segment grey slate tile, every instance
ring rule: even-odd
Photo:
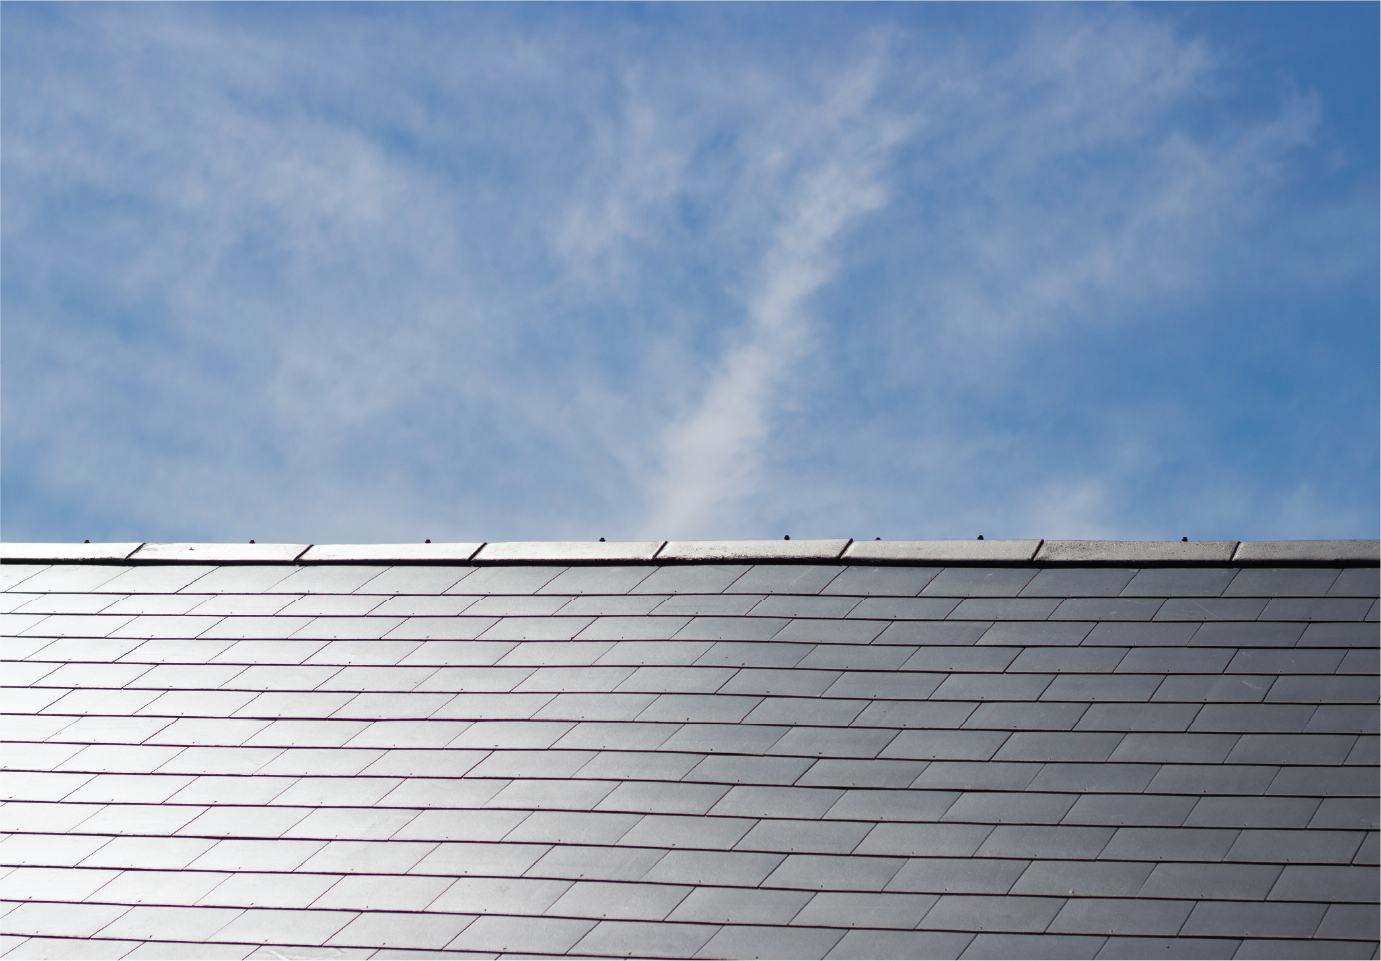
[[[571,950],[576,952],[607,957],[655,957],[678,958],[688,957],[701,947],[719,929],[715,926],[703,925],[625,921],[602,921]]]
[[[916,788],[963,790],[998,790],[1019,791],[1025,789],[1041,768],[1040,764],[1031,763],[976,761],[936,761],[928,764],[912,786]]]
[[[969,933],[863,929],[849,931],[826,957],[846,959],[958,958],[974,938]]]
[[[1234,958],[1241,959],[1287,959],[1293,961],[1310,958],[1327,959],[1332,960],[1348,958],[1376,958],[1376,948],[1374,942],[1344,942],[1319,939],[1299,940],[1272,938],[1263,940],[1246,939],[1242,941]]]
[[[735,845],[737,850],[813,854],[849,854],[857,848],[875,824],[870,821],[825,821],[777,819],[762,819]]]
[[[1189,729],[1195,731],[1247,733],[1296,733],[1304,731],[1315,711],[1313,705],[1275,704],[1210,704],[1202,706]]]
[[[1224,670],[1228,673],[1279,674],[1332,674],[1342,662],[1346,651],[1334,649],[1247,649],[1237,651],[1231,662]]]
[[[1040,860],[1031,862],[1010,887],[1011,894],[1063,897],[1135,897],[1153,871],[1154,865],[1134,862],[1119,863],[1115,862]]]
[[[938,700],[1034,700],[1041,696],[1055,677],[1047,674],[1000,675],[986,674],[950,674],[930,696]]]
[[[1154,619],[1160,621],[1205,622],[1212,621],[1254,621],[1266,606],[1266,600],[1259,598],[1225,597],[1221,598],[1169,598],[1158,610]]]
[[[786,729],[777,727],[703,724],[684,725],[661,745],[661,750],[696,753],[763,754],[786,733]]]
[[[1368,833],[1351,863],[1373,866],[1381,865],[1381,837],[1377,832],[1373,831]]]
[[[858,855],[899,855],[913,857],[970,857],[993,831],[991,824],[877,824],[855,850]]]
[[[1229,849],[1238,838],[1239,832],[1233,830],[1198,828],[1120,827],[1098,856],[1102,860],[1175,861],[1201,861],[1216,862],[1224,859]]]
[[[1109,827],[1046,826],[1041,825],[999,825],[993,829],[978,849],[977,856],[1016,859],[1078,858],[1089,859],[1096,858],[1114,835],[1114,829]]]
[[[449,950],[509,952],[513,953],[558,954],[567,952],[595,925],[595,921],[575,919],[511,917],[513,916],[480,916],[462,931],[448,946]]]
[[[1373,904],[1376,900],[1376,892],[1381,876],[1375,867],[1349,865],[1300,865],[1292,864],[1285,867],[1268,896],[1270,901],[1320,901],[1362,904]],[[1338,931],[1324,932],[1323,937],[1371,937],[1378,927],[1374,921],[1365,933]]]
[[[768,749],[768,754],[790,754],[821,758],[876,758],[900,737],[894,730],[858,728],[849,729],[833,728],[789,728]],[[909,757],[909,755],[888,755],[886,757]]]
[[[1219,677],[1210,675],[1180,675],[1166,677],[1151,697],[1155,701],[1241,703],[1261,702],[1276,679],[1272,676],[1256,675],[1232,675]]]
[[[214,941],[245,942],[271,946],[277,944],[320,945],[356,917],[355,912],[308,912],[268,909],[248,909],[214,935]],[[272,957],[283,952],[269,947],[258,957]],[[332,952],[343,952],[341,948],[332,948]]]
[[[889,621],[858,619],[794,618],[772,637],[774,641],[791,641],[827,644],[870,644],[891,625]]]
[[[326,945],[357,946],[372,949],[380,947],[389,948],[427,950],[439,950],[455,938],[474,918],[464,915],[420,914],[415,912],[370,912],[359,916],[326,941]],[[381,957],[377,952],[370,957]]]
[[[779,697],[769,696],[761,700],[743,719],[745,723],[754,724],[814,725],[828,727],[848,726],[869,705],[867,700],[824,699],[816,697]],[[731,697],[727,693],[718,697]]]
[[[1352,735],[1367,735],[1367,733],[1381,733],[1381,709],[1373,704],[1319,704],[1305,728],[1308,733],[1352,733]]]
[[[479,636],[486,640],[544,641],[566,641],[574,638],[594,620],[588,617],[503,617]]]
[[[1157,769],[1151,765],[1146,766],[1148,770],[1157,772],[1146,789],[1154,793],[1213,794],[1217,793],[1228,794],[1253,795],[1264,793],[1275,778],[1279,769],[1273,766],[1252,766],[1240,765],[1228,766],[1193,764],[1165,764]]]
[[[1162,675],[1132,674],[1061,674],[1042,692],[1041,699],[1057,701],[1147,701],[1163,682]]]
[[[534,720],[612,721],[632,721],[646,711],[654,702],[656,694],[565,693],[556,696],[533,715]]]
[[[667,641],[688,623],[689,617],[637,616],[599,616],[578,635],[583,640],[644,641]],[[604,656],[607,661],[638,649],[645,659],[659,648],[674,647],[685,649],[696,649],[696,645],[684,644],[651,644],[636,648],[626,645],[618,645]],[[664,659],[645,661],[649,663],[668,663]],[[670,663],[684,663],[679,660]],[[709,647],[707,643],[702,650]]]
[[[565,844],[551,848],[525,872],[529,877],[579,880],[586,879],[617,881],[634,881],[642,879],[666,854],[664,850],[653,849],[585,846]],[[496,847],[506,851],[515,846],[510,841]],[[474,872],[481,874],[505,874],[508,872]]]
[[[1182,732],[1190,729],[1215,731],[1223,728],[1202,727],[1192,724],[1203,709],[1202,705],[1195,703],[1185,704],[1163,703],[1132,704],[1124,703],[1097,703],[1091,705],[1074,728],[1079,731],[1101,731]]]
[[[705,814],[729,791],[727,786],[676,783],[625,781],[617,786],[596,805],[597,809],[640,813]]]
[[[313,903],[313,909],[389,911],[422,911],[453,883],[449,878],[421,876],[414,877],[356,875],[343,878]]]
[[[851,670],[843,674],[826,691],[828,697],[906,699],[923,700],[931,696],[945,678],[943,674],[927,674],[923,673]]]
[[[661,616],[677,616],[687,620],[692,616],[744,616],[760,602],[764,599],[764,595],[720,594],[674,594],[663,601],[656,609],[656,613]]]
[[[1023,860],[936,858],[911,858],[889,883],[885,890],[896,891],[938,893],[1006,894],[1027,869],[1030,862]]]
[[[413,616],[406,619],[387,633],[387,639],[394,641],[408,640],[439,641],[473,641],[498,621],[492,617],[433,617]],[[491,641],[464,645],[431,643],[422,645],[409,657],[420,663],[446,664],[465,663],[490,664],[512,646]],[[437,658],[439,653],[464,651],[470,655],[465,660]]]
[[[524,810],[547,810],[590,811],[615,788],[615,782],[588,780],[575,781],[564,779],[513,780],[488,802],[488,807]]]
[[[474,572],[475,568],[464,566],[440,566],[400,565],[391,567],[368,581],[359,589],[361,593],[392,595],[412,595],[417,596],[440,595],[463,578]]]
[[[1029,621],[1043,621],[1052,614],[1059,602],[1055,599],[996,597],[970,597],[961,602],[948,617],[957,620]]]
[[[1155,795],[1126,795],[1103,794],[1080,797],[1063,819],[1066,824],[1166,826],[1182,825],[1195,806],[1196,798]]]
[[[1115,597],[1125,588],[1137,571],[1129,568],[1046,568],[1040,570],[1036,575],[1021,591],[1022,596],[1038,596],[1080,598]]]
[[[1180,961],[1230,961],[1235,955],[1241,941],[1233,939],[1208,938],[1110,938],[1093,961],[1159,961],[1163,958],[1173,957]]]
[[[728,886],[738,889],[758,887],[784,860],[784,855],[776,853],[753,853],[738,851],[702,851],[680,850],[668,852],[641,877],[643,881],[667,884]]]
[[[668,595],[646,594],[634,594],[632,595],[582,595],[573,597],[560,609],[561,613],[570,616],[595,616],[640,617],[650,614],[659,604],[668,599]]]
[[[963,760],[986,761],[994,756],[1011,735],[1004,731],[972,730],[904,730],[896,735],[881,752],[880,756],[887,758],[901,758],[917,760]]]
[[[494,594],[505,595],[531,595],[566,569],[564,567],[516,565],[510,566],[478,567],[443,593],[449,594],[472,595]]]
[[[667,918],[672,921],[744,925],[750,924],[773,925],[787,925],[813,895],[808,892],[783,890],[758,890],[747,888],[703,887],[694,888]],[[788,939],[793,933],[788,929],[782,932]]]
[[[773,637],[788,621],[782,618],[721,617],[696,616],[675,637],[679,640],[749,641],[765,641]],[[778,664],[774,662],[762,666],[790,666],[790,664]],[[716,645],[716,650],[726,645]],[[757,647],[767,647],[767,645],[753,645]]]
[[[1378,811],[1378,802],[1374,795],[1370,797],[1333,797],[1323,798],[1308,826],[1315,828],[1376,829],[1380,826],[1381,815]]]
[[[763,886],[823,891],[881,891],[904,864],[904,859],[894,857],[844,856],[805,854],[790,854],[763,883]]]
[[[1010,735],[992,758],[999,761],[1105,761],[1118,749],[1125,736],[1119,732],[1017,732]]]
[[[1189,645],[1197,647],[1258,648],[1265,647],[1286,648],[1293,647],[1304,632],[1305,625],[1285,622],[1217,622],[1203,624],[1193,635]]]
[[[1322,596],[1327,594],[1341,572],[1338,568],[1247,568],[1239,571],[1234,579],[1224,592],[1224,597],[1299,597]]]
[[[737,593],[766,593],[785,579],[771,577],[774,572],[793,573],[815,569],[804,566],[798,569],[791,566],[750,568],[744,565],[693,564],[662,566],[636,587],[636,593],[693,594],[716,594],[724,591],[752,570],[769,572],[759,578],[765,583],[763,587],[750,587]],[[815,593],[811,590],[792,590],[791,593]],[[810,574],[802,574],[807,580]],[[834,572],[838,568],[828,568]]]
[[[552,596],[548,595],[487,595],[470,599],[465,609],[467,617],[514,617],[552,615],[567,604],[571,597],[563,595]]]
[[[947,809],[941,819],[947,821],[1000,824],[1004,823],[1037,824],[1058,824],[1076,801],[1076,796],[1072,795],[1025,792],[970,792],[962,795]],[[1070,823],[1089,823],[1074,821]]]
[[[878,700],[869,705],[854,722],[854,726],[867,727],[915,728],[960,728],[975,711],[976,704],[968,702],[884,701]]]
[[[679,729],[679,725],[669,724],[596,722],[585,721],[576,724],[572,729],[555,742],[554,747],[565,749],[610,751],[652,751],[658,748]],[[664,758],[656,764],[680,763],[671,758]],[[581,777],[594,776],[582,769]]]
[[[745,668],[736,672],[732,678],[719,689],[722,694],[797,696],[817,696],[824,693],[841,676],[839,671],[792,669],[767,669]]]
[[[1222,674],[1233,656],[1232,651],[1215,648],[1192,648],[1163,648],[1130,651],[1116,667],[1118,673],[1162,674]]]
[[[526,821],[535,818],[540,819],[521,836],[515,834],[513,840],[555,843],[549,838],[541,835],[539,828],[549,823],[549,812],[539,812],[530,815],[526,812],[497,810],[472,811],[424,810],[417,814],[388,836],[390,845],[396,845],[399,840],[435,841],[501,841]],[[565,814],[568,827],[574,832],[589,825],[586,819],[594,817],[607,818],[620,816],[591,814]],[[426,851],[418,853],[419,860]]]
[[[1375,625],[1356,623],[1312,623],[1307,625],[1297,644],[1300,647],[1346,647],[1377,648],[1381,633]]]
[[[1238,735],[1203,733],[1130,733],[1125,735],[1109,756],[1108,760],[1125,763],[1223,763],[1238,741]]]
[[[1353,649],[1348,651],[1335,672],[1342,674],[1376,674],[1381,673],[1381,652],[1373,650]]]
[[[1106,941],[1100,936],[1057,935],[1053,934],[996,934],[982,933],[977,935],[960,958],[967,959],[993,959],[1018,957],[1032,959],[1040,958],[1061,959],[1094,958]]]
[[[819,892],[790,923],[801,926],[911,929],[937,901],[936,895],[909,893]]]
[[[1003,896],[956,894],[942,896],[917,927],[927,929],[1010,932],[1040,932],[1045,930],[1065,902],[1059,899],[1016,896]]]
[[[1197,904],[1181,930],[1181,934],[1192,936],[1264,937],[1311,937],[1325,914],[1326,906],[1316,904],[1257,903],[1202,901]]]
[[[1316,798],[1255,797],[1202,797],[1184,822],[1186,826],[1221,827],[1257,827],[1276,828],[1303,827],[1308,826],[1320,803]]]
[[[994,626],[991,621],[899,621],[892,624],[874,641],[874,645],[973,645]],[[1026,625],[1011,625],[1015,627]]]
[[[743,667],[788,668],[796,666],[812,650],[812,645],[791,643],[762,643],[719,641],[695,662],[697,666],[724,667]],[[828,665],[802,665],[821,667]]]
[[[1061,601],[1051,617],[1057,620],[1076,621],[1144,622],[1152,619],[1164,602],[1163,598],[1098,597],[1094,598],[1069,598]]]
[[[1264,900],[1281,873],[1279,865],[1161,863],[1154,866],[1139,892],[1142,897],[1258,901]]]
[[[1193,623],[1169,623],[1161,622],[1151,623],[1120,621],[1099,623],[1082,642],[1087,646],[1111,646],[1141,649],[1152,647],[1185,647],[1201,626]]]
[[[1124,596],[1195,597],[1219,597],[1239,572],[1235,568],[1207,568],[1167,567],[1145,569],[1138,572],[1122,592]]]
[[[691,888],[682,886],[599,881],[577,881],[546,911],[554,916],[661,921],[690,893]]]
[[[925,586],[922,593],[933,596],[945,596],[975,598],[1014,598],[1035,576],[1036,570],[1032,568],[971,567],[967,568],[946,568]]]
[[[209,939],[241,913],[238,909],[199,907],[160,907],[141,905],[132,908],[100,931],[102,935],[109,938],[137,940],[165,939],[175,941],[203,941]]]
[[[596,660],[597,665],[643,666],[648,665],[690,665],[710,649],[712,642],[664,641],[633,641],[625,640],[616,643]]]
[[[326,845],[323,841],[287,840],[251,840],[236,839],[220,841],[192,863],[195,869],[238,872],[255,871],[293,871]]]
[[[1310,763],[1341,764],[1355,744],[1355,735],[1295,734],[1243,734],[1226,759],[1227,763],[1270,764],[1306,764]]]
[[[909,671],[954,672],[1001,672],[1007,669],[1019,655],[1025,656],[1020,648],[1004,647],[980,647],[928,646],[919,649],[902,665],[902,670]]]
[[[455,877],[471,875],[489,877],[519,877],[532,868],[552,849],[545,845],[530,845],[511,843],[465,842],[445,842],[432,846],[431,851],[406,870],[413,874],[436,875]]]
[[[629,592],[658,570],[651,566],[600,566],[571,567],[535,590],[539,594],[621,594]]]
[[[698,693],[709,694],[722,689],[728,680],[735,676],[735,669],[727,667],[700,667],[692,668],[648,666],[636,668],[616,689],[622,692],[670,693]]]
[[[1378,688],[1375,677],[1365,676],[1304,676],[1280,676],[1266,695],[1266,700],[1274,702],[1376,704],[1378,700]]]
[[[845,596],[810,596],[773,594],[765,597],[752,607],[753,616],[765,616],[804,619],[833,619],[844,618],[860,603],[858,598]]]
[[[1047,621],[1017,621],[997,622],[985,631],[977,643],[982,646],[1008,645],[1031,648],[1058,648],[1079,645],[1092,629],[1091,625],[1074,621],[1051,620]],[[1043,652],[1027,650],[1034,656]],[[1093,653],[1084,656],[1097,657]],[[1059,656],[1053,652],[1050,656]]]
[[[649,722],[736,723],[742,720],[761,702],[761,698],[715,694],[661,694],[637,716],[640,721]]]
[[[1080,703],[1021,702],[979,704],[963,724],[964,728],[990,730],[1071,730],[1087,710],[1089,705]]]
[[[1371,602],[1364,598],[1276,598],[1269,601],[1260,616],[1262,620],[1337,622],[1353,622],[1363,620],[1371,606]]]
[[[654,846],[662,848],[707,848],[723,851],[733,847],[747,832],[754,823],[751,819],[724,817],[705,817],[651,814],[643,816],[629,830],[608,842],[636,846]],[[637,817],[630,815],[619,815],[619,817]]]
[[[349,565],[315,566],[301,567],[269,588],[273,593],[304,593],[339,594],[355,591],[386,570],[383,566]],[[205,592],[205,587],[198,585],[198,592]]]
[[[762,818],[766,817],[821,818],[845,793],[837,789],[800,787],[739,785],[731,788],[725,796],[714,805],[713,812],[716,816]]]
[[[903,788],[911,785],[926,767],[925,762],[905,760],[830,760],[822,759],[814,763],[811,767],[796,783],[802,786],[821,787],[878,787]]]
[[[1307,864],[1346,864],[1358,850],[1364,836],[1360,831],[1302,831],[1246,830],[1239,834],[1228,854],[1228,860],[1274,864],[1302,863]]]
[[[843,932],[830,929],[786,929],[770,926],[729,925],[720,929],[696,954],[695,958],[748,959],[822,959],[839,942]]]
[[[1194,906],[1192,901],[1138,899],[1133,900],[1100,898],[1070,898],[1047,929],[1053,933],[1159,936],[1175,936]]]
[[[1378,596],[1378,570],[1374,568],[1350,568],[1342,570],[1327,592],[1329,596],[1354,596],[1374,598]]]
[[[1046,672],[1053,673],[1077,672],[1082,673],[1108,673],[1119,667],[1119,663],[1129,656],[1127,649],[1112,647],[1040,647],[1023,650],[1008,667],[1008,671],[1014,673]]]
[[[757,564],[737,578],[725,589],[725,593],[766,593],[815,594],[821,591],[846,568],[841,565],[808,564]]]
[[[877,597],[870,597],[864,599],[853,608],[851,617],[897,620],[916,620],[920,621],[943,620],[959,603],[957,599],[949,598]]]
[[[730,784],[794,784],[816,762],[809,758],[797,757],[713,756],[704,757],[686,776],[686,780]]]
[[[1323,920],[1314,934],[1314,938],[1365,939],[1376,938],[1381,924],[1381,920],[1378,916],[1378,906],[1374,903],[1369,904],[1336,904],[1330,905]],[[1374,870],[1367,884],[1367,888],[1374,888],[1376,879]],[[1375,942],[1371,943],[1375,952]]]
[[[874,596],[915,597],[941,572],[939,568],[902,566],[886,567],[850,566],[831,580],[822,590],[827,594]]]

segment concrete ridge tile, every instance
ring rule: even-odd
[[[1294,564],[1353,564],[1375,566],[1381,563],[1381,541],[1356,539],[1352,540],[1308,540],[1253,542],[1240,542],[1233,557],[1233,562],[1239,564],[1287,563]]]
[[[298,560],[303,564],[350,563],[440,563],[469,561],[484,546],[483,542],[466,543],[378,544],[358,544],[312,545]]]
[[[1035,556],[1035,564],[1113,564],[1176,565],[1230,564],[1239,541],[1127,541],[1105,540],[1045,540]]]
[[[534,541],[530,542],[485,542],[472,559],[477,563],[650,563],[666,542],[663,541],[627,542],[606,542],[602,541],[584,542]]]
[[[850,544],[842,557],[846,562],[880,564],[942,563],[946,564],[987,563],[1030,563],[1043,543],[1040,539],[1016,539],[1012,540],[942,540],[856,541]]]
[[[8,563],[121,561],[126,559],[144,545],[140,542],[120,543],[30,543],[6,542],[0,544],[0,562]]]
[[[722,562],[783,561],[810,561],[835,560],[840,559],[852,542],[850,538],[808,540],[733,540],[667,541],[657,555],[657,561]]]
[[[259,564],[292,564],[310,548],[310,544],[250,544],[211,543],[145,543],[128,558],[133,562],[220,564],[254,563]]]

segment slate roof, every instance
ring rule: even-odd
[[[4,667],[0,954],[7,958],[488,957],[510,954],[728,958],[1378,957],[1378,586],[1377,543],[776,542],[468,545],[3,545],[0,590]]]

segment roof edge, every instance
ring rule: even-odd
[[[537,542],[320,545],[292,544],[29,543],[0,542],[0,563],[154,564],[322,564],[375,563],[404,564],[566,564],[825,563],[869,565],[1031,566],[1381,566],[1381,540],[1353,539],[1250,542],[1202,541],[905,540],[901,541],[799,540],[754,540],[614,542]]]

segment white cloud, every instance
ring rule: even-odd
[[[1161,401],[1079,365],[1101,363],[1089,344],[1184,337],[1183,314],[1236,295],[1266,271],[1297,289],[1350,283],[1375,266],[1353,240],[1374,225],[1374,188],[1307,205],[1289,197],[1327,116],[1316,95],[1287,93],[1278,105],[1217,124],[1193,120],[1202,106],[1225,102],[1225,57],[1139,11],[1074,8],[1034,14],[1014,44],[889,29],[881,20],[773,57],[744,40],[578,31],[440,9],[419,22],[318,14],[270,27],[245,9],[64,7],[56,29],[10,17],[5,68],[6,490],[33,489],[32,507],[7,507],[7,530],[105,522],[119,536],[342,540],[373,537],[744,536],[795,532],[966,535],[1050,526],[1100,532],[1173,528],[1170,473],[1191,463],[1212,482],[1201,503],[1231,504],[1242,525],[1270,511],[1297,476],[1256,484],[1213,448],[1214,413],[1185,408],[1158,422]],[[1291,515],[1340,524],[1322,496],[1294,498]]]

